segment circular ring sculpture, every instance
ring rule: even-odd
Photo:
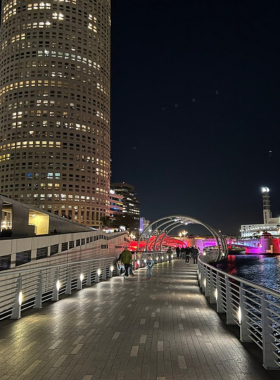
[[[153,250],[155,250],[157,243],[160,243],[160,251],[162,248],[162,244],[166,236],[173,230],[178,227],[183,225],[194,224],[198,224],[203,226],[212,234],[216,241],[217,245],[217,256],[215,260],[213,260],[217,262],[221,260],[226,258],[228,254],[228,250],[226,241],[224,237],[215,229],[207,224],[202,222],[198,219],[187,216],[181,215],[171,215],[157,220],[147,226],[144,230],[139,237],[137,245],[137,252],[139,249],[139,243],[143,237],[147,236],[146,251],[148,251],[148,248],[151,237],[155,238],[153,245]],[[158,228],[163,228],[164,229],[161,234]]]

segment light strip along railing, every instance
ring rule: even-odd
[[[133,268],[136,269],[140,268],[146,265],[147,257],[151,256],[155,264],[166,262],[170,262],[173,258],[173,254],[169,255],[167,252],[159,251],[151,251],[153,252],[146,251],[140,252],[140,251],[136,253],[135,252],[133,259]]]
[[[238,325],[240,329],[240,338],[241,342],[253,342],[259,346],[263,352],[263,366],[267,369],[280,370],[280,293],[233,275],[228,274],[218,269],[213,266],[202,262],[199,257],[198,264],[198,277],[200,286],[204,294],[209,300],[210,304],[216,304],[217,313],[226,313],[226,322],[230,325]]]
[[[0,321],[7,318],[16,319],[21,318],[21,311],[31,308],[42,308],[43,302],[50,301],[58,301],[61,294],[71,294],[73,290],[81,290],[85,285],[90,287],[93,282],[99,282],[100,279],[105,280],[117,273],[115,266],[116,257],[109,257],[111,258],[94,259],[63,264],[41,267],[34,269],[10,270],[4,273],[0,273]]]

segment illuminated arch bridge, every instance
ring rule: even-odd
[[[137,251],[161,251],[163,247],[175,245],[180,245],[180,241],[178,239],[174,239],[168,236],[176,227],[192,224],[198,224],[204,226],[211,234],[215,240],[217,248],[214,256],[213,261],[219,261],[227,257],[228,251],[226,240],[224,238],[217,230],[207,224],[202,222],[197,219],[188,216],[180,215],[172,215],[157,220],[148,225],[141,234],[138,240],[137,245]],[[181,245],[184,245],[182,240]]]

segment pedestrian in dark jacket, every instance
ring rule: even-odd
[[[133,269],[132,268],[132,254],[127,248],[127,246],[123,247],[125,248],[121,255],[121,260],[123,263],[125,267],[125,277],[128,277],[129,268]],[[133,277],[133,275],[135,274],[131,273]],[[131,271],[132,273],[132,270]]]
[[[177,246],[176,249],[176,254],[177,258],[179,258],[180,252],[179,246]]]
[[[199,253],[197,248],[195,247],[197,246],[193,246],[191,250],[191,254],[193,259],[193,263],[196,264],[197,264],[197,260],[198,254]]]
[[[186,250],[185,263],[189,263],[189,261],[191,253],[191,248],[190,247],[186,247]]]

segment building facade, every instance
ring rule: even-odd
[[[263,218],[264,224],[259,224],[241,225],[240,233],[242,238],[254,238],[262,236],[265,232],[269,232],[274,238],[280,236],[280,217],[273,218],[272,213],[270,207],[270,189],[267,187],[262,187],[263,209]]]
[[[111,189],[110,192],[110,218],[115,221],[116,215],[119,215],[123,213],[123,196],[121,195],[116,194],[114,190]]]
[[[111,190],[112,190],[117,194],[123,196],[123,213],[124,215],[128,215],[133,217],[136,223],[138,223],[139,227],[138,228],[140,227],[139,222],[140,224],[140,202],[138,201],[137,194],[135,191],[134,186],[128,184],[124,182],[120,182],[122,183],[112,183],[111,186]]]
[[[62,215],[89,226],[97,226],[102,216],[109,215],[110,162],[110,30],[111,26],[110,13],[110,0],[49,0],[38,2],[27,0],[2,0],[0,74],[0,193],[58,215]]]

